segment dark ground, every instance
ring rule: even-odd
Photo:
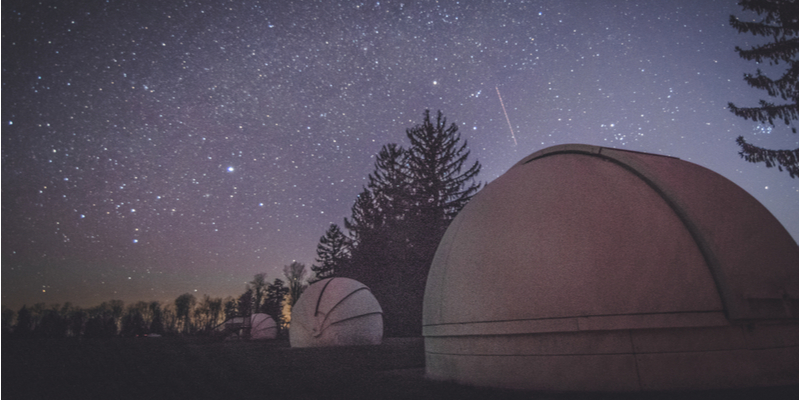
[[[8,399],[456,399],[682,399],[798,399],[798,387],[789,387],[697,392],[616,394],[591,393],[571,394],[507,391],[468,387],[452,383],[428,381],[424,377],[424,350],[421,338],[390,338],[379,346],[302,349],[291,349],[286,341],[247,342],[243,341],[215,342],[200,338],[115,338],[79,341],[72,339],[2,340],[2,395]]]

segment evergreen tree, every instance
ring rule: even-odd
[[[440,111],[435,121],[431,121],[430,112],[426,109],[422,124],[406,131],[412,146],[407,150],[394,144],[383,146],[376,159],[375,171],[369,175],[369,184],[356,199],[350,219],[345,218],[345,227],[351,232],[351,261],[341,275],[358,280],[370,287],[383,309],[386,335],[396,336],[420,335],[422,302],[428,270],[437,246],[449,223],[481,186],[473,181],[481,169],[478,161],[465,169],[465,164],[469,154],[466,141],[461,143],[456,124],[448,125]]]
[[[342,275],[358,280],[368,286],[383,307],[385,317],[385,329],[388,334],[396,335],[403,320],[393,315],[394,304],[402,304],[404,297],[402,279],[403,271],[409,268],[407,258],[410,243],[410,232],[407,225],[407,217],[411,204],[409,183],[406,178],[407,151],[395,144],[389,144],[382,147],[376,158],[374,172],[369,175],[368,185],[358,197],[353,207],[352,219],[345,219],[345,227],[350,231],[351,241],[351,261]]]
[[[339,275],[358,280],[368,285],[364,278],[368,273],[370,265],[374,264],[373,260],[378,257],[382,241],[379,236],[379,230],[382,226],[382,219],[374,199],[373,193],[365,187],[356,198],[355,202],[351,209],[351,219],[344,218],[344,226],[349,230],[351,259],[349,263],[341,267]]]
[[[350,256],[348,239],[341,231],[338,225],[332,223],[324,235],[320,238],[320,242],[317,247],[317,257],[315,261],[320,264],[311,266],[311,270],[315,273],[314,281],[316,281],[335,276],[337,272],[344,264],[348,262]]]
[[[470,153],[466,141],[459,145],[460,138],[457,125],[453,123],[448,127],[445,119],[440,110],[437,114],[436,123],[431,122],[430,113],[427,109],[424,113],[423,124],[407,130],[407,135],[411,143],[408,158],[407,178],[411,185],[412,196],[414,200],[414,208],[411,217],[426,230],[418,230],[418,234],[429,234],[433,237],[441,237],[449,223],[480,188],[480,184],[473,181],[480,171],[481,166],[477,161],[465,171],[461,172]]]
[[[351,219],[345,218],[344,223],[351,236],[353,246],[363,247],[364,242],[369,240],[382,225],[382,217],[374,200],[373,192],[368,189],[364,188],[361,193],[357,195],[356,200],[351,209]]]
[[[376,209],[380,218],[379,237],[384,247],[383,256],[383,261],[391,265],[393,261],[404,263],[406,251],[410,244],[408,220],[414,201],[411,196],[411,186],[406,169],[408,168],[408,151],[395,144],[384,145],[376,159],[374,174],[369,175],[368,187],[372,191]]]
[[[758,68],[755,74],[744,73],[744,80],[752,87],[767,91],[768,96],[780,98],[789,103],[775,104],[760,99],[760,107],[738,107],[728,102],[728,107],[735,115],[761,123],[773,125],[776,120],[781,121],[788,125],[798,119],[798,60],[797,56],[798,46],[798,0],[743,0],[738,3],[746,11],[753,11],[764,18],[758,22],[749,22],[741,21],[734,16],[730,16],[730,24],[740,33],[748,33],[772,38],[771,42],[748,49],[735,48],[736,52],[745,60],[761,63],[768,61],[771,66],[785,63],[790,66],[779,79],[769,78]],[[798,149],[790,150],[774,150],[762,148],[749,143],[741,136],[736,141],[741,148],[740,156],[749,162],[756,163],[764,162],[768,168],[776,165],[781,172],[785,167],[792,178],[798,177]],[[792,132],[797,133],[796,128],[792,127]]]
[[[408,152],[400,146],[393,144],[384,145],[377,155],[375,165],[375,171],[368,176],[369,181],[368,186],[374,196],[375,205],[382,220],[383,226],[390,228],[396,227],[398,222],[404,220],[410,205],[410,183],[405,170],[408,162]]]
[[[406,131],[411,144],[408,154],[405,180],[410,184],[411,205],[407,216],[406,229],[410,232],[408,249],[405,261],[408,265],[401,276],[403,300],[397,308],[401,322],[399,333],[403,335],[421,335],[422,303],[428,271],[439,243],[450,222],[480,188],[480,183],[474,182],[482,167],[476,160],[470,167],[466,163],[470,153],[466,140],[462,144],[456,123],[448,124],[441,111],[437,112],[436,120],[432,122],[429,110],[425,110],[423,117],[423,123]]]
[[[385,281],[387,272],[393,268],[391,257],[404,254],[407,238],[404,223],[410,202],[408,198],[408,185],[405,181],[403,169],[405,168],[406,152],[403,148],[395,144],[383,145],[376,158],[375,169],[368,177],[368,184],[358,196],[352,210],[352,217],[345,220],[345,226],[350,234],[350,244],[351,258],[346,275],[373,287],[369,282],[369,276],[381,276]]]

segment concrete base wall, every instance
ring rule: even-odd
[[[475,336],[425,337],[426,373],[430,379],[452,381],[463,384],[515,389],[551,391],[632,391],[697,390],[798,384],[798,324],[773,324],[732,325],[719,327],[614,330],[610,331],[558,332],[532,334]]]

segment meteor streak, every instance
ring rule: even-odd
[[[511,136],[514,142],[515,146],[517,145],[517,141],[515,137],[514,132],[512,127],[508,116],[498,87],[496,85],[496,90],[506,119],[511,133]]]

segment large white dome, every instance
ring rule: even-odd
[[[797,383],[798,368],[797,349],[798,247],[786,230],[758,201],[727,179],[703,167],[670,157],[582,145],[561,145],[529,155],[476,195],[451,224],[438,248],[429,273],[424,302],[423,329],[426,351],[426,369],[428,377],[477,385],[540,390],[650,390],[697,389]]]

